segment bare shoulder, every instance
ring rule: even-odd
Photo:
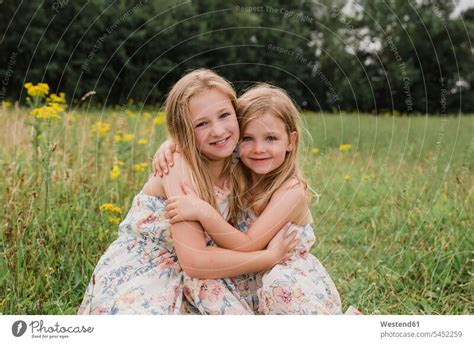
[[[300,225],[304,225],[312,222],[311,214],[309,209],[309,205],[308,192],[306,184],[302,181],[296,178],[292,178],[287,181],[277,190],[272,198],[282,200],[291,207],[292,211],[291,222]]]
[[[148,195],[161,197],[165,197],[165,193],[163,185],[163,179],[157,175],[157,176],[150,174],[149,178],[145,184],[142,189],[143,193],[144,193]]]
[[[189,180],[189,171],[187,165],[184,160],[182,155],[178,152],[174,152],[173,157],[174,165],[169,170],[169,174],[165,175],[161,177],[157,175],[155,176],[152,174],[150,175],[148,180],[145,184],[142,190],[145,194],[149,195],[162,197],[166,197],[167,191],[167,187],[170,183],[174,183],[174,184]]]
[[[178,152],[173,152],[173,159],[174,163],[172,167],[169,168],[169,174],[162,176],[165,183],[173,180],[180,179],[178,180],[189,182],[191,178],[190,173],[190,169],[182,154]]]
[[[170,171],[175,171],[175,173],[178,169],[180,173],[183,170],[185,170],[186,174],[188,174],[188,169],[189,167],[183,156],[180,152],[173,152],[173,160],[174,164],[173,165],[170,169]]]
[[[279,189],[275,192],[274,197],[288,197],[295,198],[305,200],[307,196],[307,189],[304,183],[300,180],[296,178],[291,178],[283,183]]]
[[[163,175],[162,184],[165,194],[169,197],[175,196],[183,194],[182,186],[184,181],[188,186],[192,186],[191,171],[187,162],[184,158],[184,156],[177,152],[173,152],[173,158],[174,162],[173,166],[169,168],[169,174]]]

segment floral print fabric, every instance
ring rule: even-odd
[[[286,261],[275,266],[271,270],[261,274],[261,285],[257,291],[258,314],[284,314],[291,315],[314,314],[342,314],[340,296],[330,276],[317,258],[310,254],[310,250],[315,241],[314,230],[310,224],[304,226],[294,225],[290,227],[289,232],[297,231],[296,236],[300,241],[295,250],[294,254]],[[239,228],[245,230],[255,218],[248,214]],[[350,307],[345,314],[360,314],[357,309]]]
[[[120,225],[118,238],[112,243],[100,259],[95,269],[78,312],[78,314],[252,314],[252,310],[239,296],[237,286],[230,279],[220,280],[203,280],[191,278],[181,269],[172,241],[169,221],[164,216],[166,203],[163,198],[147,195],[141,192],[134,198],[130,211]],[[227,197],[218,197],[219,208],[224,214],[227,204]]]
[[[134,198],[130,211],[120,225],[118,238],[112,243],[98,262],[84,296],[78,314],[342,314],[339,294],[329,275],[321,264],[309,251],[315,240],[313,229],[310,225],[302,226],[293,225],[291,230],[296,230],[300,242],[291,258],[285,262],[277,265],[267,272],[220,279],[207,279],[191,278],[181,268],[173,246],[169,222],[164,216],[166,204],[165,199],[140,193]],[[225,216],[227,212],[227,192],[215,189],[220,212]],[[255,218],[246,214],[238,229],[245,232]],[[345,314],[358,314],[357,310],[351,307]],[[215,245],[207,235],[208,245]]]

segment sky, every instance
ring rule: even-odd
[[[458,6],[457,6],[452,14],[453,17],[457,16],[460,12],[471,7],[474,7],[474,0],[460,0]]]
[[[469,8],[470,8],[474,7],[474,0],[455,0],[456,4],[457,2],[458,4],[455,8],[455,9],[451,15],[452,18],[457,16],[463,11]],[[350,14],[352,10],[352,5],[354,2],[354,0],[347,0],[346,5],[343,9],[344,14]],[[422,2],[422,0],[415,0],[418,2]]]

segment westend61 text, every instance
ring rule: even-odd
[[[381,321],[380,323],[381,327],[420,327],[419,321],[398,322],[394,321],[392,322],[386,321]]]

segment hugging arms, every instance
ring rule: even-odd
[[[211,236],[223,248],[212,246],[207,246],[202,224],[196,219],[181,221],[171,221],[171,233],[178,258],[183,270],[191,277],[212,279],[237,276],[247,273],[252,273],[269,270],[272,266],[285,259],[290,255],[297,243],[294,235],[285,236],[288,226],[284,221],[280,221],[272,226],[270,231],[265,231],[262,236],[255,230],[254,234],[258,240],[255,240],[250,236],[237,230],[228,224],[216,210],[206,202],[200,200],[200,206],[205,206],[210,221],[204,224],[216,229],[208,232]],[[158,176],[152,176],[142,189],[146,194],[159,195],[162,188],[168,198],[175,199],[187,199],[182,189],[182,183],[191,184],[186,164],[178,153],[174,153],[174,165],[166,175],[162,178]],[[200,212],[199,206],[194,208],[195,212]],[[274,235],[281,229],[279,237]],[[270,228],[260,226],[261,230]]]

